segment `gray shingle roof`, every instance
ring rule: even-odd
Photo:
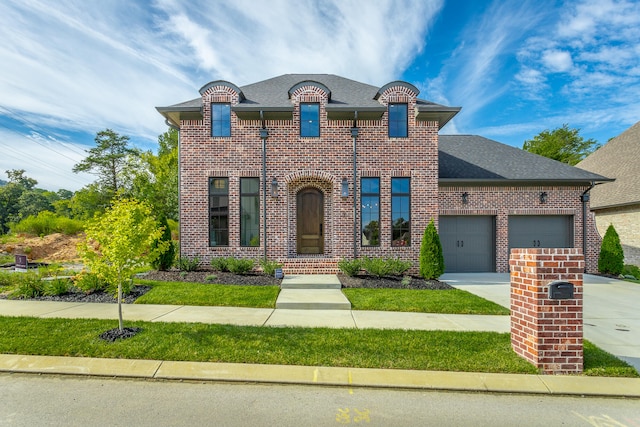
[[[576,165],[578,168],[612,177],[615,181],[604,185],[600,185],[592,190],[591,205],[592,209],[635,204],[640,203],[640,122],[638,122],[622,133],[614,138]]]
[[[544,182],[581,183],[607,181],[605,177],[547,158],[479,136],[471,135],[439,135],[439,174],[440,182],[462,183],[501,182]]]
[[[240,87],[244,97],[239,104],[232,107],[233,111],[245,118],[256,118],[250,115],[261,110],[266,112],[283,111],[292,112],[293,106],[289,97],[289,90],[300,82],[309,81],[320,83],[331,91],[330,99],[326,109],[333,119],[344,119],[353,118],[353,111],[357,110],[360,118],[380,118],[387,109],[375,99],[380,88],[335,75],[331,74],[286,74],[277,77]],[[459,110],[459,107],[450,107],[434,103],[426,100],[418,99],[416,104],[419,116],[426,120],[437,120],[442,128]],[[201,97],[192,100],[165,107],[157,107],[157,110],[175,124],[179,122],[180,113],[187,112],[195,113],[200,111],[202,104]]]

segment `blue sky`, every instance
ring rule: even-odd
[[[462,106],[462,110],[441,133],[477,134],[518,147],[541,131],[567,125],[581,129],[581,135],[605,143],[640,119],[640,1],[623,0],[576,0],[568,1],[532,0],[393,0],[267,0],[167,0],[145,1],[121,0],[2,0],[0,8],[0,170],[25,169],[41,188],[77,190],[95,178],[88,174],[73,175],[72,168],[94,144],[95,133],[108,127],[131,138],[133,146],[154,150],[158,135],[167,130],[163,120],[154,108],[196,98],[200,87],[212,80],[224,79],[240,86],[287,73],[332,73],[377,86],[400,79],[418,86],[421,98],[451,106]]]

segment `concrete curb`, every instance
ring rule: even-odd
[[[155,380],[176,380],[267,383],[356,387],[414,389],[557,395],[571,395],[640,398],[640,378],[625,378],[505,374],[493,373],[476,373],[328,367],[192,362],[115,359],[0,354],[0,372],[63,375],[71,375],[146,379]]]

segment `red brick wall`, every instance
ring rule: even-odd
[[[267,258],[285,263],[285,272],[335,272],[338,259],[353,257],[354,190],[351,128],[354,122],[347,120],[327,120],[326,112],[327,94],[315,85],[299,87],[290,98],[296,108],[300,102],[320,102],[320,138],[303,138],[299,136],[299,108],[294,109],[293,120],[267,120],[267,184],[275,177],[280,185],[278,198],[267,197]],[[181,256],[200,257],[202,265],[215,256],[229,256],[259,258],[263,255],[262,228],[260,233],[261,247],[239,247],[239,178],[244,177],[262,177],[261,122],[256,120],[240,120],[232,113],[232,136],[228,138],[211,138],[210,133],[210,102],[238,102],[238,95],[227,86],[213,86],[203,94],[203,120],[182,120],[180,136],[181,200]],[[380,176],[381,192],[381,247],[360,247],[360,230],[358,225],[357,242],[359,255],[399,257],[417,262],[421,237],[430,219],[438,215],[438,124],[434,122],[417,122],[414,113],[416,94],[402,86],[388,88],[378,101],[385,106],[389,102],[408,102],[409,138],[388,138],[387,114],[380,120],[359,120],[357,182],[356,196],[359,200],[359,179],[363,176]],[[323,255],[296,255],[296,193],[305,187],[316,187],[324,193],[325,250]],[[228,177],[230,190],[230,247],[208,247],[208,177]],[[391,247],[391,206],[390,185],[392,177],[411,177],[411,245],[407,247]],[[351,191],[348,198],[340,198],[341,182],[346,177]],[[360,208],[358,204],[355,220],[359,226]]]
[[[573,247],[583,249],[583,221],[581,196],[588,186],[563,187],[543,186],[513,187],[481,187],[469,186],[461,187],[441,186],[439,190],[439,215],[485,215],[494,216],[496,221],[496,272],[509,272],[508,221],[510,215],[569,215],[573,217]],[[586,264],[587,272],[593,273],[597,271],[597,261],[601,238],[596,229],[593,215],[589,213],[589,209],[587,205],[587,245]],[[548,194],[547,200],[544,204],[540,203],[539,196],[542,191]],[[468,202],[463,205],[461,195],[464,191],[468,193]]]
[[[583,277],[584,261],[581,249],[565,249],[533,248],[531,249],[513,249],[510,256],[511,276],[511,340],[514,351],[519,355],[535,365],[546,373],[581,373],[583,369]],[[574,284],[574,299],[549,299],[549,284],[554,281],[567,281]]]

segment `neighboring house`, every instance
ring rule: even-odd
[[[609,225],[613,224],[620,237],[625,256],[625,263],[630,264],[640,265],[640,121],[621,134],[614,138],[575,166],[594,173],[602,174],[615,179],[616,181],[596,186],[591,192],[591,208],[596,216],[596,225],[602,237]]]
[[[590,206],[584,197],[594,182],[606,182],[607,178],[477,136],[437,134],[441,128],[461,110],[418,99],[419,89],[401,80],[377,87],[328,74],[289,74],[241,87],[226,81],[214,81],[203,86],[197,99],[158,109],[170,125],[180,129],[180,214],[181,256],[198,257],[203,264],[218,256],[262,258],[283,262],[285,273],[336,273],[338,260],[359,257],[396,257],[417,263],[422,235],[431,218],[437,223],[444,252],[446,272],[507,271],[510,247],[577,247],[586,249],[587,269],[595,272],[600,239],[590,214],[582,221]]]

